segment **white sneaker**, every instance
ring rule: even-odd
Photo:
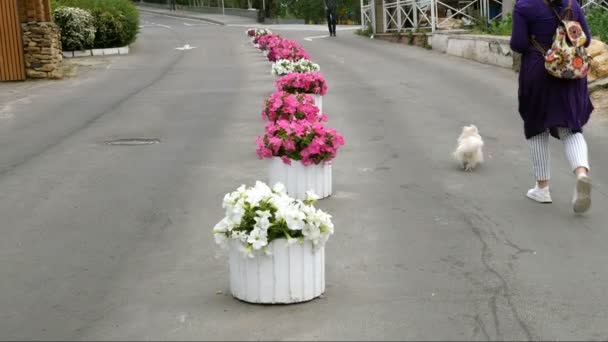
[[[586,175],[578,175],[576,185],[573,198],[573,209],[575,213],[579,214],[587,212],[591,206],[591,190],[592,186],[591,183],[591,179]]]
[[[535,188],[529,190],[527,194],[527,197],[537,202],[542,203],[552,203],[552,200],[549,188],[550,187],[540,188],[536,184]]]

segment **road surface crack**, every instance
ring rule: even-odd
[[[504,298],[513,317],[529,341],[533,339],[530,329],[521,317],[513,301],[512,295],[507,281],[503,275],[492,265],[493,254],[488,243],[484,237],[484,233],[481,228],[485,220],[479,215],[475,213],[465,214],[465,221],[470,227],[473,233],[481,243],[481,261],[486,272],[492,275],[497,284],[493,285],[486,285],[488,291],[491,295],[488,304],[492,314],[497,339],[502,340],[501,326],[500,321],[497,302],[500,297]],[[496,234],[488,234],[494,236]]]

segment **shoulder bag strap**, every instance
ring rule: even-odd
[[[544,2],[551,10],[553,12],[560,23],[560,25],[563,25],[563,19],[562,17],[557,11],[550,3],[548,0],[543,0]],[[567,6],[565,10],[567,10],[571,9],[572,4],[572,0],[569,0],[568,6]]]

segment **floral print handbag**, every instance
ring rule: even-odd
[[[586,53],[585,44],[587,41],[587,37],[579,22],[571,20],[564,20],[550,4],[545,0],[545,2],[551,9],[557,17],[560,22],[555,35],[551,48],[547,51],[532,37],[531,41],[534,47],[538,49],[544,56],[545,62],[545,68],[549,74],[557,78],[566,79],[581,79],[587,76],[591,67],[592,58]],[[568,6],[564,11],[571,11],[572,0],[569,0]]]

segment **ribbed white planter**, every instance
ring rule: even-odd
[[[269,247],[272,252],[272,256],[257,256],[253,259],[244,257],[239,250],[240,243],[236,241],[231,242],[229,261],[230,265],[230,285],[232,295],[236,298],[249,303],[267,304],[286,304],[304,302],[318,297],[325,292],[325,260],[324,247],[315,249],[310,241],[306,241],[302,246],[299,242],[288,246],[286,239],[278,239],[270,243]]]
[[[291,165],[286,165],[280,158],[276,157],[269,160],[269,184],[274,185],[277,183],[281,183],[286,187],[288,195],[294,198],[302,200],[306,198],[306,192],[310,190],[314,192],[321,199],[328,197],[332,194],[332,168],[330,163],[325,163],[318,165],[313,165],[305,166],[299,161],[292,161]]]
[[[322,103],[323,98],[321,95],[313,94],[308,94],[313,97],[315,101],[315,107],[316,105],[319,109],[319,114],[320,116],[323,112],[322,106],[323,102]]]

